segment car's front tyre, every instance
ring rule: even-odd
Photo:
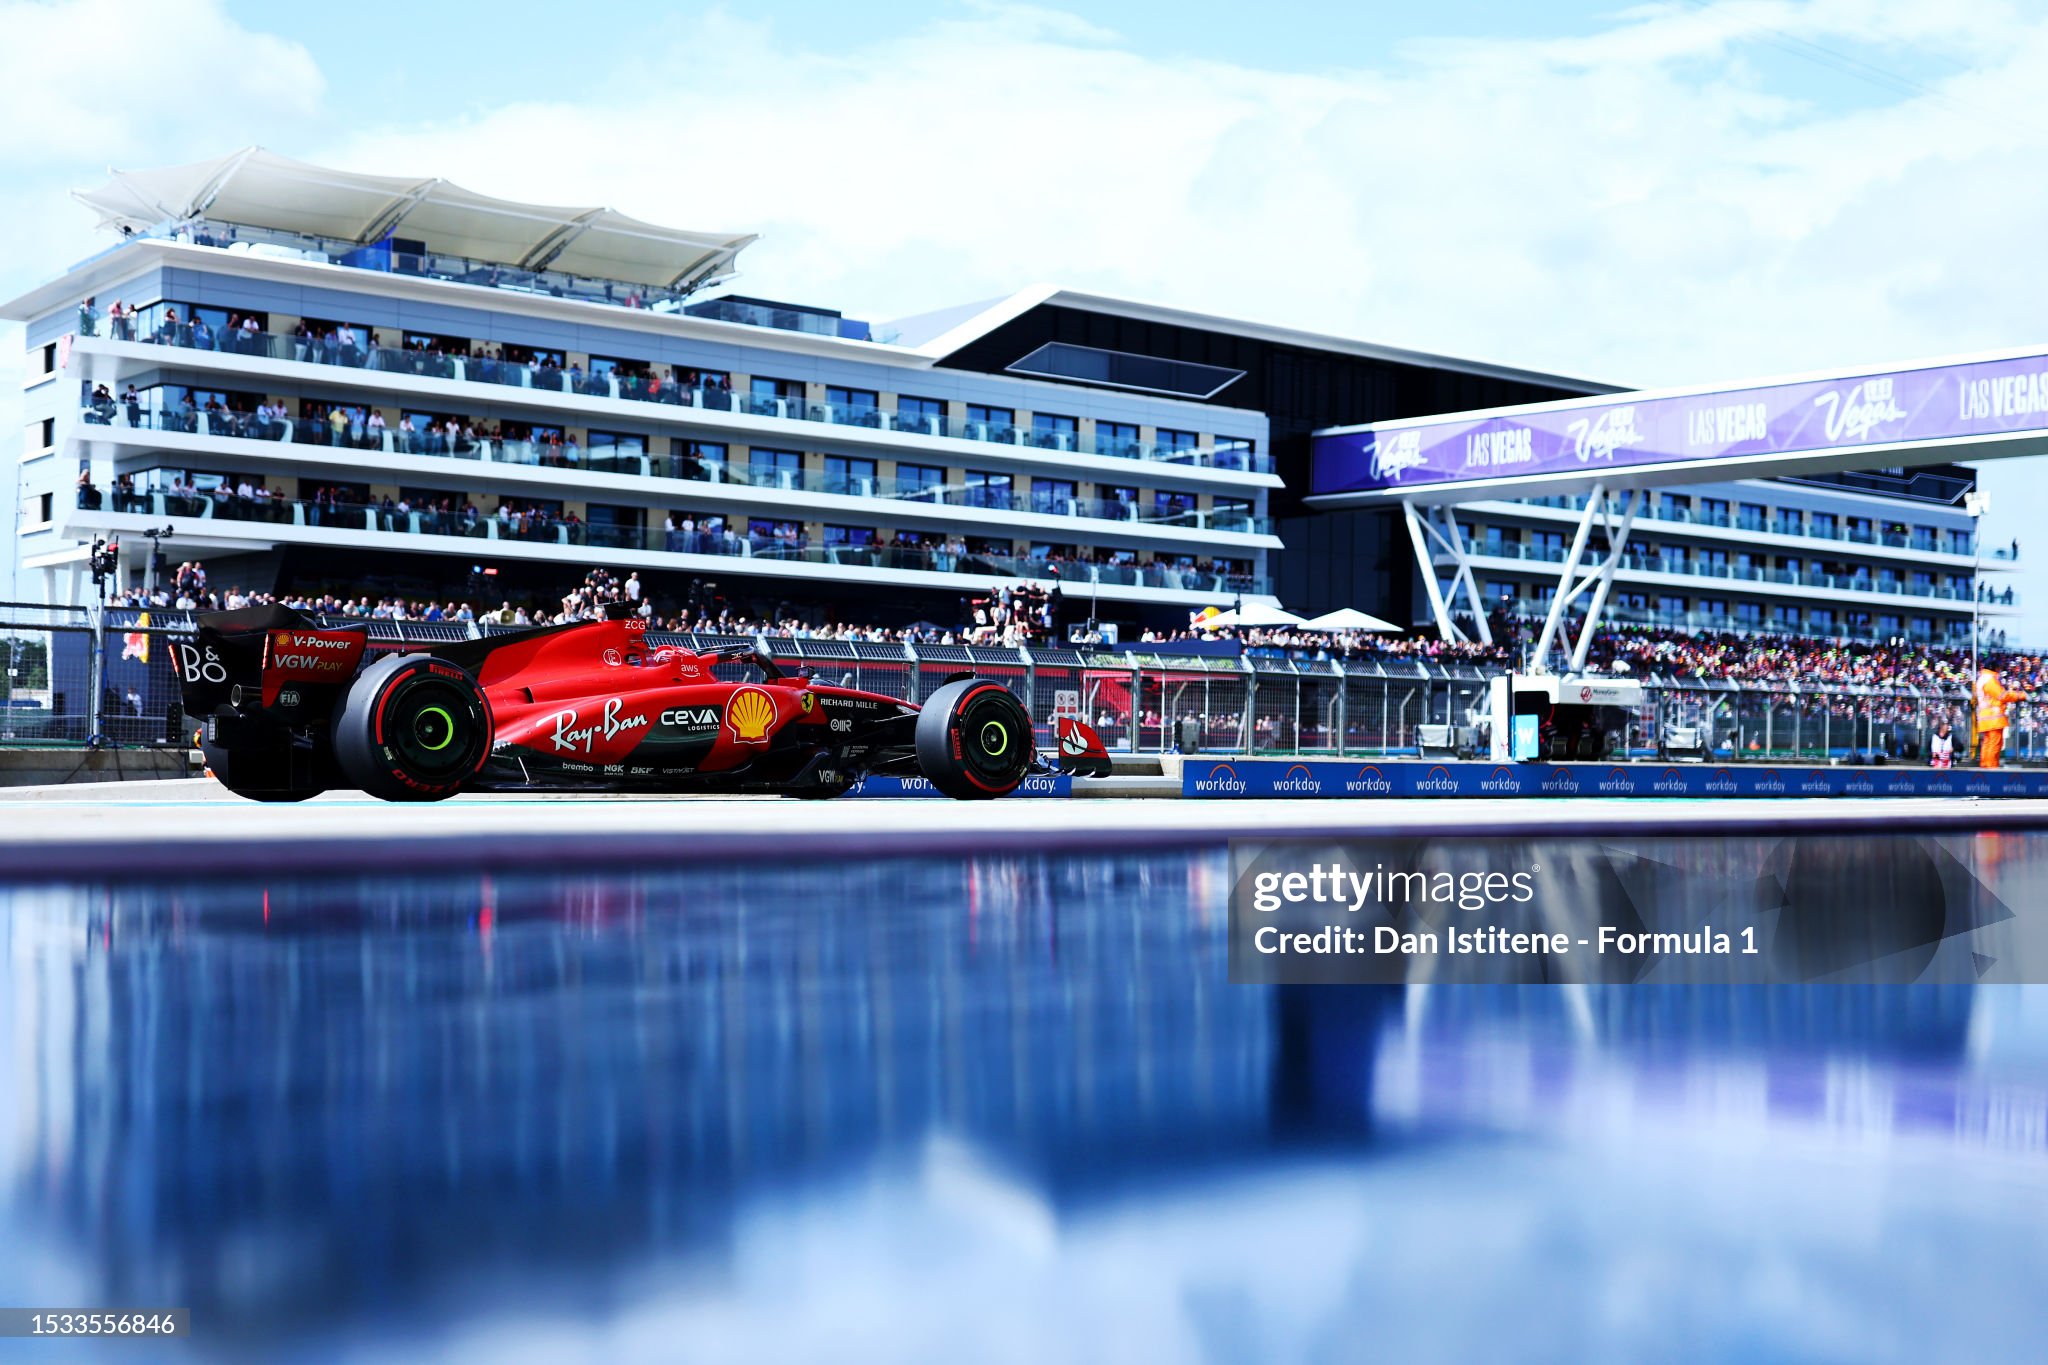
[[[916,721],[915,746],[920,771],[942,794],[959,799],[987,799],[1009,794],[1028,776],[1035,758],[1035,739],[1028,712],[1004,685],[983,679],[965,679],[944,685],[923,704]]]

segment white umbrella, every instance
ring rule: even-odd
[[[1330,631],[1400,632],[1401,627],[1353,608],[1348,607],[1329,612],[1301,623],[1308,629]]]
[[[1302,624],[1302,618],[1276,606],[1255,603],[1197,621],[1195,625],[1206,630],[1235,626],[1252,627],[1297,626]]]

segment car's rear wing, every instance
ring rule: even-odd
[[[328,715],[362,663],[368,644],[366,623],[327,629],[292,608],[261,606],[223,612],[200,613],[192,639],[173,640],[173,661],[179,677],[185,713],[195,717],[213,716],[219,709],[260,707],[287,719],[315,719]]]

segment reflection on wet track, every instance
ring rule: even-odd
[[[1472,1354],[1509,1335],[1532,1355],[1752,1357],[1763,1340],[1791,1354],[1901,1359],[2009,1354],[2043,1330],[2037,1296],[2048,1254],[2048,992],[2022,988],[1249,988],[1225,982],[1225,856],[1022,857],[579,875],[15,889],[0,922],[0,1301],[190,1305],[201,1352],[232,1342],[306,1359],[424,1353],[482,1359],[664,1354],[684,1340],[710,1358],[956,1358],[966,1349],[1024,1358],[1309,1358]]]

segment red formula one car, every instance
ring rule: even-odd
[[[370,657],[366,626],[325,628],[287,607],[256,607],[199,616],[196,636],[174,647],[186,711],[200,723],[198,741],[212,774],[237,794],[263,801],[299,801],[329,789],[359,789],[387,800],[438,800],[466,790],[519,789],[651,790],[837,796],[866,774],[921,776],[946,795],[967,800],[1005,795],[1038,767],[1030,716],[1003,684],[966,675],[949,680],[919,707],[885,695],[790,676],[748,647],[702,653],[648,645],[641,620],[626,615]],[[719,662],[744,659],[758,665],[758,680],[732,681],[713,676]]]

